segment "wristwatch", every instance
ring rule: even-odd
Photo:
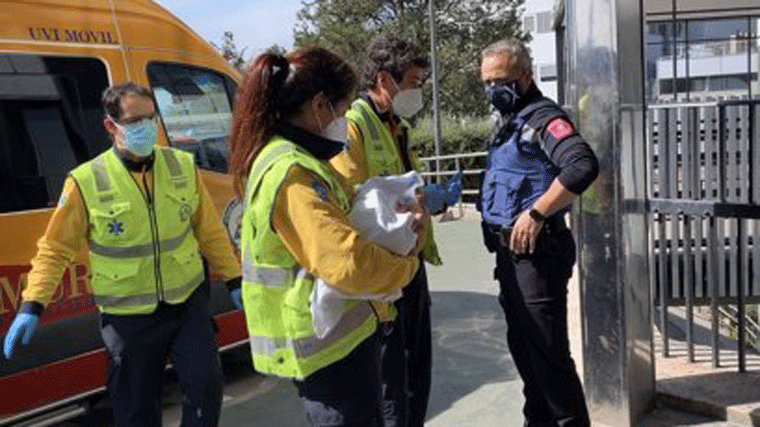
[[[542,222],[546,221],[547,218],[537,210],[534,207],[530,209],[529,214],[532,219],[537,222]]]

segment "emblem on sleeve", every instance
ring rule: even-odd
[[[124,232],[123,223],[123,222],[115,220],[112,220],[108,225],[108,232],[113,235],[118,236]]]
[[[328,193],[327,189],[324,184],[320,181],[318,180],[314,180],[311,185],[312,188],[320,199],[324,201],[327,201],[328,197]]]
[[[561,118],[557,118],[550,122],[547,128],[548,131],[552,137],[558,140],[567,137],[573,133],[573,128],[571,124],[565,120]]]

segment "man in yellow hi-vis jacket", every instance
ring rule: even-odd
[[[67,265],[83,244],[88,247],[93,295],[101,314],[101,333],[109,358],[107,385],[117,427],[160,426],[163,371],[168,356],[178,374],[183,392],[183,426],[217,426],[220,414],[223,382],[208,304],[208,283],[205,278],[201,254],[227,283],[238,306],[241,270],[231,244],[200,178],[191,154],[156,145],[157,117],[151,91],[127,82],[107,89],[102,96],[105,110],[104,126],[115,141],[112,148],[74,169],[65,182],[61,197],[38,247],[23,295],[23,303],[5,338],[4,355],[9,359],[19,338],[27,344]]]
[[[422,86],[428,62],[425,52],[414,43],[391,36],[379,36],[369,44],[363,77],[367,85],[367,91],[354,101],[347,113],[349,140],[348,149],[332,159],[331,163],[339,174],[354,188],[373,176],[396,175],[419,169],[416,159],[409,150],[408,132],[409,126],[407,120],[422,109]],[[420,266],[414,279],[403,290],[403,297],[395,303],[398,315],[395,321],[382,323],[382,372],[385,426],[422,426],[425,419],[431,383],[431,338],[430,299],[424,263],[420,261]],[[450,195],[438,186],[427,186],[428,194],[424,203],[429,213],[439,213],[459,198],[458,188]],[[439,266],[441,262],[432,233],[432,227],[428,216],[420,259]]]

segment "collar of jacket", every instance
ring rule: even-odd
[[[147,171],[151,170],[154,163],[155,158],[155,154],[153,153],[145,159],[137,161],[133,160],[127,158],[125,154],[121,152],[113,145],[113,150],[116,155],[122,162],[127,170],[134,172],[140,172],[144,170]]]
[[[345,149],[345,144],[341,142],[330,140],[323,137],[303,130],[287,123],[279,123],[275,132],[304,149],[317,159],[325,161],[329,160]]]
[[[510,115],[510,120],[515,115],[526,107],[526,106],[543,98],[543,95],[534,82],[531,83],[526,94],[521,97],[517,105],[514,113]]]
[[[384,112],[380,112],[377,107],[372,100],[368,92],[361,92],[359,97],[367,102],[371,107],[373,111],[378,117],[382,122],[398,124],[400,121],[400,117],[392,113],[392,108]]]

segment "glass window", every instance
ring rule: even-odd
[[[540,34],[543,33],[547,33],[552,32],[553,16],[552,12],[541,12],[536,15],[537,19],[537,27],[536,32]]]
[[[524,17],[523,22],[523,30],[526,32],[533,33],[535,30],[535,16],[530,15],[532,16],[528,16]]]
[[[217,72],[192,66],[161,63],[150,63],[147,69],[149,81],[154,94],[170,145],[194,153],[196,162],[199,167],[219,172],[227,172],[228,140],[231,123],[231,93],[234,89],[229,78]]]
[[[749,33],[749,20],[746,18],[733,18],[731,19],[705,20],[697,20],[689,21],[688,26],[688,37],[690,41],[705,40],[711,40],[728,39],[733,37],[746,38]]]
[[[111,143],[102,124],[103,112],[100,101],[101,94],[109,83],[105,65],[98,60],[89,58],[54,57],[22,54],[0,54],[0,183],[0,213],[48,207],[54,205],[60,194],[63,182],[69,171],[79,164],[90,159],[110,147]]]

